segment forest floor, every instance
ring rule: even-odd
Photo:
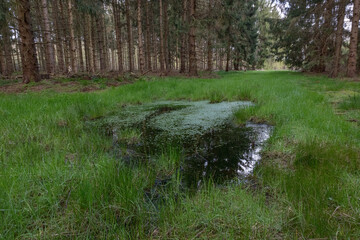
[[[154,78],[150,81],[140,79],[130,84],[110,88],[101,80],[97,87],[103,91],[82,91],[83,87],[69,87],[71,91],[56,91],[43,89],[26,91],[1,91],[0,100],[0,239],[86,239],[91,238],[144,239],[299,239],[360,239],[360,83],[318,76],[307,76],[301,73],[268,71],[268,72],[220,73],[220,79]],[[131,167],[123,163],[110,152],[113,145],[112,139],[98,130],[86,127],[86,120],[102,117],[124,105],[147,103],[160,100],[209,100],[213,102],[245,100],[253,101],[257,106],[235,112],[236,123],[249,121],[269,123],[275,127],[272,135],[262,154],[263,158],[248,181],[217,186],[210,181],[197,192],[184,192],[175,181],[162,195],[162,204],[153,204],[146,199],[145,191],[151,187],[161,171],[171,172],[173,166],[169,162],[179,161],[179,154],[170,149],[160,154],[155,162]],[[58,84],[72,81],[64,79]]]
[[[164,77],[164,74],[158,73],[159,72],[141,74],[140,72],[129,74],[128,73],[121,77],[116,73],[112,72],[113,73],[98,75],[79,74],[71,77],[61,76],[56,76],[50,79],[45,79],[41,81],[23,85],[21,77],[15,75],[7,79],[0,79],[0,93],[5,93],[9,94],[16,93],[41,92],[47,91],[50,92],[90,92],[103,90],[108,88],[122,86],[122,85],[131,84],[140,79],[145,80],[150,80],[154,78]],[[219,78],[218,74],[204,71],[199,73],[199,78],[203,78],[210,79]],[[167,72],[166,77],[183,77],[179,72]]]
[[[118,86],[132,83],[132,81],[122,81],[114,79],[98,78],[90,79],[86,79],[79,77],[73,78],[57,77],[59,78],[49,79],[43,80],[39,82],[27,84],[23,84],[20,80],[13,79],[1,80],[0,83],[0,93],[5,93],[9,94],[16,93],[41,92],[47,91],[50,92],[89,92],[94,91],[103,90],[109,87],[116,87]]]

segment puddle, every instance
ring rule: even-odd
[[[106,131],[113,139],[115,151],[120,158],[130,164],[154,159],[165,150],[172,146],[182,149],[182,161],[179,169],[182,180],[188,187],[198,187],[204,179],[211,179],[216,183],[221,183],[225,181],[250,175],[261,157],[260,153],[265,142],[269,139],[272,127],[267,125],[248,123],[243,127],[234,125],[232,120],[235,111],[242,108],[253,106],[253,103],[240,101],[236,102],[226,102],[211,104],[206,101],[193,102],[179,101],[166,101],[134,106],[123,107],[109,116],[91,122],[102,129],[106,129]],[[161,185],[161,179],[157,180]]]

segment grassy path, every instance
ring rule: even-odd
[[[344,238],[356,239],[360,237],[360,156],[359,105],[360,83],[340,81],[288,72],[249,72],[222,74],[222,79],[187,79],[175,78],[150,81],[139,81],[134,84],[92,93],[56,93],[48,91],[15,95],[0,94],[0,237],[5,239],[72,238],[106,237],[113,238],[173,238],[177,239],[206,238],[230,239],[243,238]],[[262,164],[256,170],[252,181],[256,188],[239,185],[215,187],[210,183],[201,191],[194,194],[186,194],[179,192],[176,182],[164,195],[166,200],[161,206],[154,206],[144,197],[144,191],[152,186],[159,170],[172,167],[170,163],[179,158],[178,154],[170,152],[160,157],[158,163],[129,168],[116,159],[109,153],[112,143],[108,137],[84,126],[84,120],[99,117],[124,104],[134,104],[166,99],[176,100],[180,99],[197,100],[209,99],[213,101],[238,100],[251,100],[257,103],[257,107],[237,112],[236,117],[239,123],[249,120],[273,123],[276,129],[264,153]]]

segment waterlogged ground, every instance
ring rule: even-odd
[[[141,105],[125,106],[107,116],[90,123],[105,131],[113,139],[115,154],[129,164],[155,160],[165,151],[176,148],[181,154],[179,167],[176,172],[180,174],[187,186],[198,187],[204,179],[211,179],[217,183],[243,177],[251,173],[260,158],[260,152],[264,143],[270,136],[271,127],[264,124],[247,123],[243,126],[235,125],[233,121],[234,112],[238,110],[253,107],[253,103],[244,101],[212,103],[205,101],[192,102],[184,101],[162,101]],[[167,182],[171,176],[163,176],[163,179],[157,179],[157,182]]]
[[[144,79],[119,87],[96,92],[57,93],[58,86],[73,80],[61,80],[59,84],[42,83],[52,88],[33,93],[39,84],[26,86],[26,94],[0,94],[0,239],[237,239],[360,239],[360,170],[360,114],[360,82],[287,72],[249,72],[220,73],[220,79],[154,78],[151,82]],[[205,117],[190,115],[191,110],[197,112],[196,102],[162,102],[162,107],[144,103],[171,100],[201,101],[205,99],[220,103],[213,105],[204,102],[203,114],[216,121],[208,124]],[[240,100],[256,101],[256,106],[235,105],[224,109],[221,102]],[[263,149],[261,142],[269,137],[268,126],[251,125],[251,122],[267,122],[276,127]],[[247,181],[223,183],[227,179],[239,179],[238,169],[244,175],[251,173]],[[221,184],[204,181],[202,177],[219,176]],[[83,80],[80,85],[91,84],[102,84],[102,80]],[[194,128],[186,128],[186,123],[203,122]],[[230,152],[236,157],[232,163],[224,156]],[[253,171],[251,166],[261,155],[261,161]],[[185,181],[195,189],[186,188]],[[171,124],[160,125],[164,121]]]

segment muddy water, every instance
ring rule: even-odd
[[[101,127],[105,129],[113,138],[115,148],[119,157],[129,163],[141,161],[147,161],[171,146],[175,146],[182,149],[182,163],[179,170],[187,187],[198,187],[204,179],[211,179],[217,183],[246,176],[251,173],[261,158],[260,154],[265,142],[269,139],[271,132],[271,127],[263,124],[248,123],[241,127],[233,124],[233,117],[234,111],[254,105],[250,102],[226,102],[211,104],[206,101],[195,102],[176,101],[160,102],[135,106],[124,107],[113,114],[98,121]],[[121,138],[124,129],[133,129],[135,133],[134,139],[130,142]]]

